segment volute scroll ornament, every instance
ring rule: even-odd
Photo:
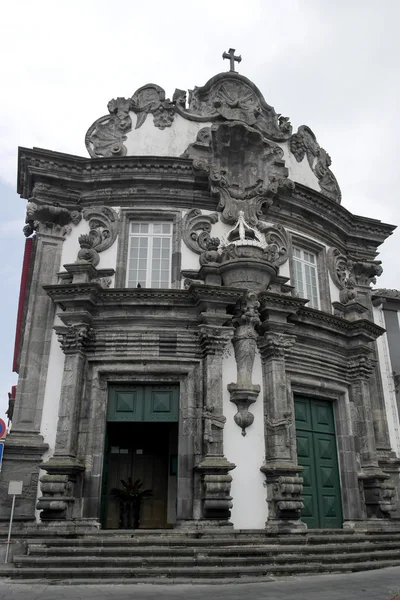
[[[355,288],[356,283],[351,276],[351,268],[354,262],[346,256],[338,249],[334,247],[328,248],[327,256],[327,260],[329,272],[334,283],[339,288],[340,292],[339,296],[341,304],[347,304],[354,301],[357,296],[357,292]]]
[[[306,155],[310,167],[317,177],[322,192],[333,200],[339,203],[341,202],[341,192],[337,180],[330,169],[331,159],[329,155],[318,143],[315,135],[309,127],[303,125],[298,128],[297,133],[292,135],[289,142],[291,151],[294,155],[297,162],[301,162]]]
[[[197,254],[201,254],[208,250],[211,238],[210,234],[213,223],[214,225],[218,220],[218,213],[212,213],[208,215],[204,215],[200,209],[190,209],[185,215],[183,219],[183,240],[188,248]],[[214,246],[215,243],[219,244],[219,240],[213,238]]]

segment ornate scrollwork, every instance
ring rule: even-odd
[[[91,248],[95,250],[98,253],[103,251],[111,247],[115,241],[118,233],[118,215],[112,208],[106,207],[96,208],[98,207],[92,207],[84,209],[83,214],[85,220],[89,221],[90,230],[89,235],[91,242]]]
[[[277,114],[272,106],[267,103],[260,91],[249,79],[237,73],[228,72],[217,75],[211,79],[203,86],[189,90],[189,106],[186,111],[183,104],[177,105],[177,111],[185,118],[197,121],[215,121],[223,118],[229,121],[242,122],[253,127],[266,136],[275,141],[283,141],[288,139],[293,131],[288,118]]]
[[[296,158],[297,162],[301,162],[306,155],[310,167],[318,179],[322,192],[335,201],[340,203],[341,199],[341,192],[337,181],[330,169],[331,159],[329,155],[324,149],[320,147],[313,132],[309,127],[302,125],[298,129],[297,133],[292,135],[290,139],[290,149]]]
[[[120,97],[110,100],[107,106],[110,114],[99,119],[89,128],[85,138],[85,143],[90,155],[94,157],[126,156],[127,150],[123,143],[127,138],[126,133],[132,129],[132,121],[129,114],[130,108],[130,100]]]
[[[280,225],[274,225],[262,229],[264,234],[267,246],[266,253],[266,259],[275,266],[279,266],[285,263],[288,258],[288,253],[289,241],[287,233],[284,227]]]
[[[235,224],[239,217],[239,213],[243,212],[245,221],[250,227],[265,228],[261,220],[266,213],[280,187],[294,188],[294,184],[288,178],[288,172],[283,163],[283,150],[276,144],[265,139],[258,130],[242,122],[234,121],[212,125],[211,130],[200,130],[197,141],[186,149],[185,156],[193,159],[193,166],[195,170],[205,171],[208,175],[212,192],[219,197],[218,209],[221,213],[221,220],[228,224]]]
[[[218,221],[218,213],[212,213],[208,215],[204,215],[200,209],[190,209],[183,218],[183,240],[188,248],[197,254],[201,254],[209,249],[209,246],[212,239],[210,235],[212,225]],[[213,245],[219,244],[219,240],[216,238],[213,239]]]
[[[333,281],[340,291],[339,299],[342,304],[347,304],[355,300],[357,296],[357,292],[355,288],[356,283],[351,275],[351,269],[353,262],[337,248],[332,247],[328,249],[327,258],[328,268]]]
[[[359,261],[351,257],[347,257],[336,248],[332,247],[328,249],[327,256],[328,268],[333,281],[340,290],[340,303],[346,304],[356,299],[357,295],[356,286],[369,286],[376,283],[376,277],[380,276],[383,271],[380,261]]]

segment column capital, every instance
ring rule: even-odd
[[[228,343],[231,339],[233,335],[233,331],[231,327],[214,326],[201,324],[198,328],[198,332],[201,348],[204,355],[222,355]]]
[[[54,327],[59,342],[62,349],[65,354],[75,354],[79,352],[84,352],[89,344],[94,340],[94,330],[87,324],[80,324],[78,325],[71,325],[63,327],[59,326]]]
[[[277,359],[281,359],[285,358],[285,354],[292,348],[296,341],[296,336],[287,334],[267,332],[259,337],[257,341],[262,360]]]
[[[355,356],[350,359],[347,364],[347,377],[349,381],[362,380],[367,381],[372,375],[376,364],[376,360],[368,356],[362,355],[358,355],[360,356]]]

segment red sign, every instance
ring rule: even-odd
[[[6,425],[3,419],[0,418],[0,439],[6,436],[7,430]]]

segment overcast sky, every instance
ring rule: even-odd
[[[344,206],[352,212],[400,225],[399,180],[399,142],[398,109],[400,105],[399,59],[400,55],[400,0],[244,0],[160,1],[122,0],[111,2],[102,0],[34,1],[15,0],[3,5],[0,23],[0,81],[4,82],[0,100],[0,199],[1,203],[0,246],[2,343],[0,347],[0,417],[4,414],[8,391],[17,378],[11,372],[16,314],[24,239],[22,232],[25,202],[16,193],[17,146],[36,147],[85,156],[84,135],[92,122],[107,112],[107,101],[116,96],[130,97],[138,87],[150,82],[160,84],[171,98],[176,87],[184,89],[203,84],[212,76],[229,68],[227,61],[222,61],[222,52],[234,47],[242,56],[239,72],[251,79],[278,113],[290,116],[294,129],[303,124],[311,126],[320,144],[332,157],[332,169],[342,189]],[[384,273],[377,284],[381,287],[400,288],[399,269],[400,231],[396,231],[381,251]]]

